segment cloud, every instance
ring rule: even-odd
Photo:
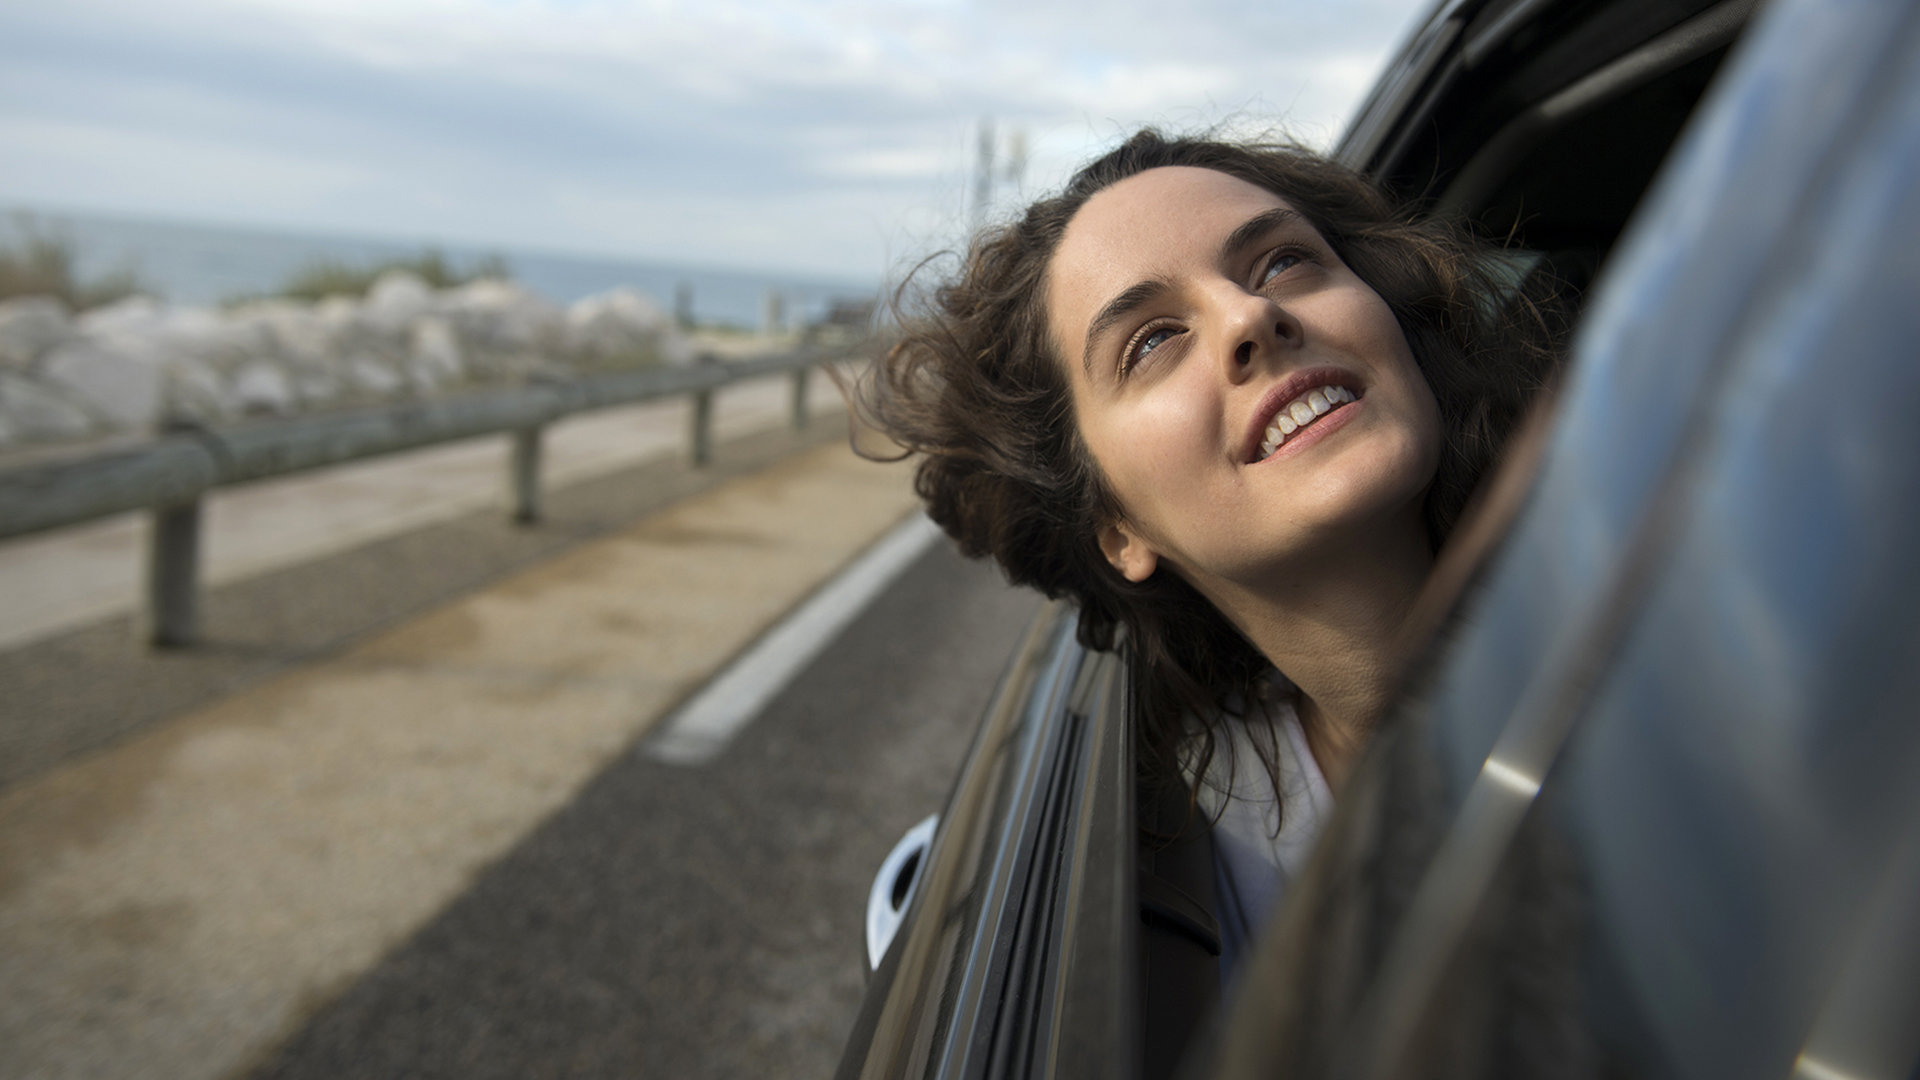
[[[726,0],[613,3],[602,0],[179,0],[155,6],[125,0],[72,0],[0,11],[0,198],[186,217],[400,233],[463,242],[525,244],[876,276],[935,222],[961,223],[974,124],[987,115],[1030,136],[1029,189],[1051,185],[1102,145],[1142,122],[1201,128],[1228,119],[1256,128],[1280,118],[1310,138],[1329,142],[1419,5],[1407,0],[1332,5],[1288,0],[1253,6],[1203,0],[1177,12],[1162,4],[1123,0],[1096,13],[1054,0]]]

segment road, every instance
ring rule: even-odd
[[[963,562],[943,543],[925,554],[713,763],[691,768],[659,764],[640,751],[621,756],[573,801],[484,873],[464,895],[290,1038],[255,1077],[802,1077],[830,1075],[862,991],[862,911],[871,874],[899,835],[942,802],[999,670],[1038,598],[1006,587],[991,568]]]

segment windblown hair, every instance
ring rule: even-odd
[[[1182,753],[1192,770],[1190,718],[1231,715],[1264,698],[1269,662],[1178,574],[1163,571],[1140,583],[1127,582],[1102,556],[1096,529],[1124,515],[1077,431],[1064,362],[1050,337],[1044,305],[1048,268],[1070,220],[1093,194],[1157,166],[1192,166],[1216,170],[1277,194],[1309,220],[1346,264],[1390,306],[1437,401],[1445,434],[1441,460],[1424,502],[1424,523],[1437,550],[1556,358],[1558,327],[1548,308],[1519,293],[1511,270],[1495,249],[1446,224],[1411,216],[1356,172],[1294,145],[1236,145],[1145,130],[1079,171],[1060,194],[1036,202],[1016,221],[976,236],[957,274],[926,295],[909,279],[894,296],[904,335],[858,386],[855,403],[863,417],[919,459],[915,485],[931,516],[969,556],[995,558],[1011,581],[1078,603],[1080,640],[1091,648],[1128,651],[1142,771],[1164,781],[1180,775]],[[1199,758],[1199,776],[1213,750],[1209,731]]]

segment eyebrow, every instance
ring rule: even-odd
[[[1300,214],[1291,208],[1277,207],[1258,214],[1241,225],[1226,239],[1221,248],[1222,261],[1228,261],[1241,250],[1280,226],[1300,220]]]
[[[1094,359],[1094,346],[1099,337],[1133,312],[1172,290],[1170,283],[1160,279],[1151,279],[1136,283],[1108,302],[1092,319],[1086,336],[1083,367],[1091,382]]]
[[[1163,279],[1149,279],[1134,284],[1116,296],[1100,309],[1089,323],[1083,358],[1083,368],[1091,382],[1096,340],[1135,311],[1171,291],[1173,287]],[[1221,245],[1220,256],[1222,262],[1228,262],[1241,250],[1280,226],[1300,220],[1299,212],[1285,207],[1275,207],[1254,216],[1235,229]]]

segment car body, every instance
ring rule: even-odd
[[[1480,516],[1448,550],[1437,578],[1455,587],[1431,653],[1343,796],[1321,846],[1215,1015],[1205,846],[1141,846],[1139,826],[1156,812],[1133,786],[1125,664],[1075,645],[1071,609],[1050,606],[1022,645],[954,790],[849,1041],[840,1076],[1252,1076],[1909,1077],[1920,1067],[1920,543],[1920,47],[1920,6],[1864,0],[1777,0],[1773,4],[1463,0],[1441,4],[1402,50],[1337,151],[1395,191],[1499,234],[1587,298],[1554,421],[1510,460]]]

